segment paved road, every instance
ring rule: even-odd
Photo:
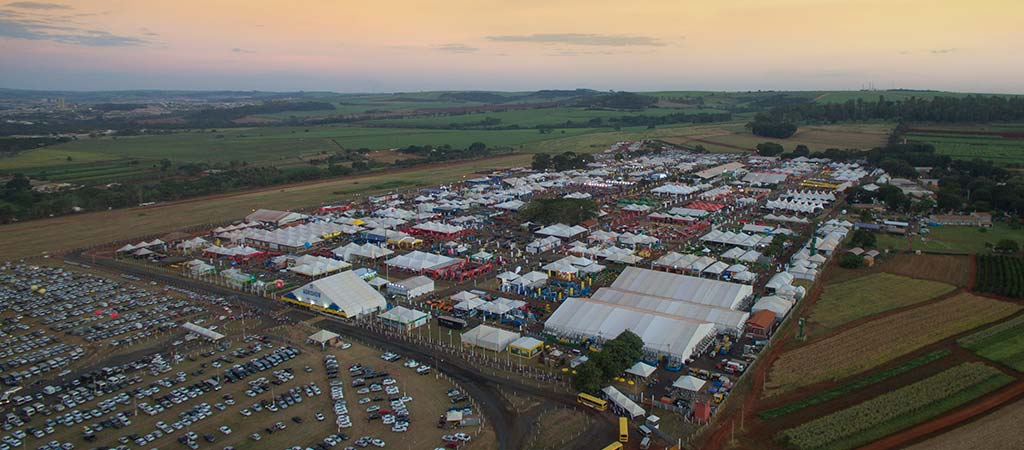
[[[406,356],[422,361],[436,361],[435,367],[459,383],[475,401],[495,431],[500,450],[524,450],[536,415],[516,414],[502,398],[497,390],[498,385],[504,390],[534,396],[544,403],[538,411],[557,406],[578,408],[574,395],[529,385],[521,382],[487,373],[443,351],[423,347],[407,341],[398,341],[372,330],[354,325],[341,318],[326,316],[327,320],[320,322],[317,326],[342,334],[354,336],[369,344],[394,350]],[[199,281],[182,279],[168,274],[103,258],[92,260],[79,254],[70,254],[67,259],[153,280],[166,284],[226,297],[236,297],[268,313],[273,313],[285,309],[302,312],[314,318],[314,313],[307,312],[282,302],[240,292]],[[596,448],[602,448],[617,437],[610,416],[583,408],[592,418],[592,425],[582,436],[574,441],[568,449],[590,450]]]

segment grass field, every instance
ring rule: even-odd
[[[960,345],[987,359],[995,361],[1020,371],[1024,372],[1024,316],[1023,315],[957,340]]]
[[[935,303],[885,316],[785,352],[771,367],[768,381],[765,386],[765,396],[769,397],[800,387],[824,381],[841,379],[875,367],[925,346],[1008,316],[1022,309],[1018,305],[963,293]]]
[[[934,145],[937,153],[951,156],[956,159],[973,159],[977,158],[991,160],[999,164],[1024,164],[1024,139],[1008,138],[994,134],[987,135],[967,134],[959,134],[955,131],[975,132],[1024,131],[1024,124],[1004,124],[994,127],[980,125],[975,128],[964,127],[950,128],[940,124],[933,127],[915,127],[935,130],[938,132],[928,132],[912,131],[904,135],[905,139],[909,142],[922,142]]]
[[[505,126],[516,125],[526,128],[542,125],[559,125],[569,121],[577,123],[583,123],[599,118],[606,121],[610,118],[633,115],[660,116],[681,112],[692,114],[703,112],[712,113],[723,111],[716,109],[705,109],[687,108],[683,109],[669,108],[653,108],[638,112],[570,107],[554,107],[523,110],[515,110],[496,112],[487,112],[459,115],[428,116],[392,119],[381,119],[368,122],[388,126],[399,125],[417,127],[434,127],[455,124],[464,126],[476,124],[487,118],[497,119],[501,121],[497,126]]]
[[[829,148],[843,148],[870,149],[884,144],[894,124],[884,123],[857,123],[838,125],[801,126],[794,136],[786,139],[765,138],[751,134],[744,126],[745,122],[732,122],[734,123],[706,125],[692,128],[692,132],[663,138],[669,142],[689,146],[701,145],[710,151],[731,153],[744,152],[753,152],[757,144],[764,142],[775,142],[781,144],[788,151],[794,150],[797,145],[806,145],[813,151],[823,151]]]
[[[955,286],[949,284],[925,280],[921,280],[885,273],[875,273],[847,281],[827,285],[810,315],[810,321],[823,327],[826,330],[814,330],[821,332],[839,327],[843,324],[891,310],[908,306],[954,291]]]
[[[803,450],[842,450],[854,448],[930,419],[995,390],[1011,382],[1013,378],[991,367],[976,362],[962,364],[930,377],[856,405],[816,419],[794,428],[783,431],[780,435],[791,447]]]
[[[1019,425],[1024,422],[1024,402],[1016,401],[976,420],[906,448],[906,450],[1018,450],[1024,447],[1024,427]]]
[[[257,190],[151,206],[65,216],[0,226],[0,245],[5,259],[11,259],[140,236],[161,233],[195,225],[241,219],[254,208],[292,209],[304,206],[312,206],[360,195],[367,195],[401,186],[407,188],[431,185],[457,180],[476,171],[521,166],[529,163],[530,155],[515,155],[503,157],[420,167],[404,171],[347,178],[300,185]]]
[[[1024,243],[1024,228],[1014,229],[1007,224],[997,223],[989,229],[959,226],[943,226],[931,227],[928,234],[906,237],[878,234],[876,247],[898,250],[908,250],[908,243],[911,250],[963,253],[986,253],[991,251],[985,244],[994,244],[1003,239],[1012,239]]]

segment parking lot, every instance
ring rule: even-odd
[[[0,333],[0,378],[6,389],[0,448],[303,448],[398,446],[402,448],[484,448],[494,439],[491,433],[476,434],[480,426],[441,429],[438,420],[451,408],[472,418],[472,402],[441,376],[401,357],[381,359],[381,352],[349,341],[325,348],[305,343],[310,324],[281,324],[280,319],[255,317],[226,301],[190,292],[148,285],[138,280],[114,280],[65,269],[8,265],[0,273],[0,302],[4,305]],[[187,337],[180,325],[187,321],[215,329],[225,336],[217,342]]]

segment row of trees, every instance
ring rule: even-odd
[[[808,103],[780,106],[771,109],[766,115],[776,121],[793,123],[810,122],[826,122],[892,120],[940,122],[971,122],[1016,121],[1024,119],[1024,97],[1016,96],[995,96],[969,95],[964,97],[938,96],[929,99],[914,97],[898,101],[889,100],[880,95],[877,101],[851,100],[844,103]]]
[[[613,339],[605,342],[599,352],[588,354],[589,359],[576,368],[576,373],[573,378],[573,385],[579,391],[597,395],[603,385],[613,378],[620,376],[637,361],[643,357],[643,341],[639,336],[629,330],[625,330]]]
[[[569,151],[552,156],[546,153],[539,153],[534,155],[531,166],[533,170],[543,171],[548,170],[560,171],[585,168],[588,164],[594,161],[593,156],[588,154],[577,154],[574,152]]]

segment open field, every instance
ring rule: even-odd
[[[744,148],[754,150],[757,144],[769,141],[779,143],[788,151],[792,151],[798,145],[806,145],[812,151],[823,151],[829,148],[843,148],[868,149],[884,145],[889,134],[894,125],[887,123],[875,124],[853,124],[835,125],[801,126],[794,136],[785,139],[767,138],[755,135],[745,130],[726,135],[708,137],[704,139],[708,144]]]
[[[1002,239],[1012,239],[1020,242],[1024,241],[1024,228],[1014,229],[1004,223],[996,223],[991,229],[960,226],[946,226],[930,227],[928,234],[906,237],[878,234],[876,247],[883,249],[904,250],[908,249],[926,251],[960,253],[986,253],[990,251],[986,243],[993,245]]]
[[[803,386],[829,380],[837,380],[872,368],[925,346],[1008,316],[1021,309],[1019,305],[976,296],[966,293],[961,294],[924,306],[888,315],[785,352],[772,365],[765,388],[765,396],[769,397]]]
[[[379,119],[367,122],[384,126],[433,127],[453,125],[460,126],[473,126],[486,119],[497,119],[501,121],[494,126],[508,126],[515,125],[526,128],[544,125],[558,126],[567,122],[584,123],[594,119],[601,119],[606,126],[613,122],[606,121],[610,118],[639,115],[650,116],[661,116],[677,113],[697,114],[702,112],[711,113],[724,112],[718,109],[676,108],[653,108],[640,111],[629,111],[572,107],[563,107],[559,107],[528,109],[453,115],[429,116],[389,119]]]
[[[972,94],[955,92],[935,91],[895,90],[861,90],[857,91],[840,91],[824,92],[814,100],[818,103],[843,103],[852,100],[877,101],[880,96],[884,97],[888,100],[897,101],[904,100],[914,97],[921,99],[930,99],[936,97],[964,97]]]
[[[1024,448],[1024,427],[1020,426],[1024,421],[1024,401],[1017,401],[977,420],[909,447],[905,450],[1016,450]]]
[[[513,147],[534,142],[592,132],[588,129],[571,129],[543,135],[534,130],[465,131],[447,130],[391,129],[331,125],[305,128],[293,127],[244,128],[180,132],[164,135],[88,138],[42,149],[23,152],[16,156],[0,159],[0,171],[46,169],[53,173],[62,168],[76,165],[79,152],[84,154],[87,161],[140,159],[144,168],[151,161],[167,158],[177,162],[190,162],[225,163],[233,160],[246,161],[252,164],[280,164],[307,154],[338,151],[340,146],[351,149],[366,148],[376,149],[428,144],[464,147],[479,141],[493,147]],[[35,152],[46,151],[44,157],[37,157]],[[69,155],[73,161],[65,161]]]
[[[880,270],[898,275],[928,280],[939,281],[961,287],[968,286],[971,281],[971,271],[973,262],[970,257],[954,255],[920,254],[922,255],[906,254],[894,254],[887,256],[881,263],[875,264]]]
[[[795,135],[786,139],[767,138],[754,135],[744,128],[744,123],[739,123],[706,125],[698,132],[666,137],[665,141],[690,146],[701,145],[712,152],[753,152],[757,144],[770,141],[781,144],[787,151],[791,151],[801,144],[808,146],[812,151],[821,151],[831,148],[846,148],[868,149],[883,145],[894,125],[887,123],[880,123],[801,126]]]
[[[826,329],[834,329],[846,323],[894,309],[905,307],[954,291],[955,286],[949,284],[925,280],[921,280],[885,273],[874,273],[862,277],[826,286],[820,298],[815,304],[809,320]],[[826,330],[813,330],[821,333]]]
[[[1018,165],[1024,163],[1024,123],[998,123],[996,124],[941,124],[913,125],[903,137],[909,142],[924,142],[934,145],[937,153],[948,155],[956,159],[973,159],[978,158],[991,160],[998,164],[1013,164]]]
[[[1012,319],[959,339],[958,344],[973,351],[980,356],[1024,372],[1024,315]]]
[[[559,408],[544,412],[538,417],[536,422],[537,428],[535,437],[531,441],[530,448],[536,450],[558,450],[566,448],[567,444],[586,430],[589,425],[589,418],[585,413],[563,408]]]
[[[859,446],[942,414],[1011,382],[1013,378],[982,363],[965,363],[938,374],[862,403],[811,421],[797,427],[783,431],[780,435],[792,447],[803,450],[818,449],[841,450]]]
[[[391,190],[397,187],[410,188],[454,181],[476,171],[521,166],[529,163],[529,155],[514,155],[504,157],[419,167],[408,170],[312,183],[256,190],[150,206],[66,216],[0,226],[0,242],[5,258],[17,258],[65,249],[69,249],[145,235],[164,233],[176,229],[202,224],[241,219],[255,207],[286,209],[317,205],[357,194],[364,195]]]

